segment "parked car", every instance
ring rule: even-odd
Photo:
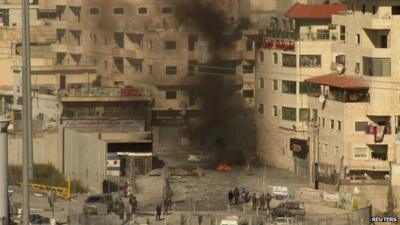
[[[289,217],[301,215],[305,215],[305,210],[304,203],[302,202],[289,201],[287,202],[280,203],[277,207],[272,210],[272,216],[277,217]]]
[[[93,214],[102,215],[106,214],[112,210],[113,206],[113,199],[111,194],[100,194],[96,195],[92,195],[88,197],[85,201],[83,208],[83,213],[86,214]]]
[[[293,218],[287,217],[278,217],[274,220],[276,221],[272,224],[277,225],[295,225],[294,220]]]

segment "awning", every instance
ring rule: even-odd
[[[334,73],[335,74],[331,74],[314,77],[304,80],[304,82],[330,86],[345,89],[368,89],[369,87],[367,81],[364,80],[361,76],[345,75]]]

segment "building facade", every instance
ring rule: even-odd
[[[153,110],[154,145],[159,146],[174,144],[185,146],[191,145],[186,133],[189,120],[193,119],[201,107],[201,100],[195,86],[202,85],[203,80],[200,76],[206,74],[213,76],[228,75],[238,87],[238,91],[242,96],[245,108],[251,110],[254,104],[254,53],[256,32],[244,31],[238,40],[234,42],[231,48],[223,54],[218,54],[221,64],[212,66],[208,65],[213,54],[209,47],[207,35],[177,19],[178,10],[177,1],[137,1],[129,3],[125,1],[58,1],[56,6],[57,12],[57,19],[54,24],[57,31],[57,43],[53,45],[53,50],[56,54],[56,63],[66,65],[95,65],[98,69],[98,75],[102,86],[110,87],[134,85],[151,89],[154,97]],[[221,1],[219,8],[226,18],[236,20],[240,19],[238,1]]]

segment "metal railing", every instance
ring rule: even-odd
[[[318,33],[314,32],[300,33],[292,31],[283,31],[265,30],[261,30],[261,35],[265,38],[271,38],[284,39],[306,41],[326,41],[330,40],[334,41],[339,40],[339,35],[336,33]]]
[[[58,94],[62,97],[109,97],[116,96],[114,97],[128,96],[147,97],[151,97],[152,95],[150,91],[146,89],[133,87],[134,88],[127,89],[116,87],[100,87],[88,88],[85,87],[81,88],[71,88],[64,90],[60,90]]]

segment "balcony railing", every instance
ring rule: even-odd
[[[300,33],[292,31],[281,31],[265,30],[261,30],[260,32],[263,37],[268,38],[287,39],[291,40],[310,41],[322,41],[326,40],[326,41],[330,40],[335,41],[339,39],[339,37],[337,33],[317,33],[313,32],[305,33]]]
[[[146,89],[141,88],[137,88],[128,86],[128,87],[123,88],[115,87],[106,87],[84,88],[72,88],[65,90],[61,90],[59,91],[59,95],[63,97],[119,97],[126,96],[147,97],[151,97],[152,95],[150,91]]]
[[[371,160],[354,160],[350,161],[350,169],[355,170],[361,170],[380,171],[386,171],[390,170],[390,168],[389,161],[373,159]]]

